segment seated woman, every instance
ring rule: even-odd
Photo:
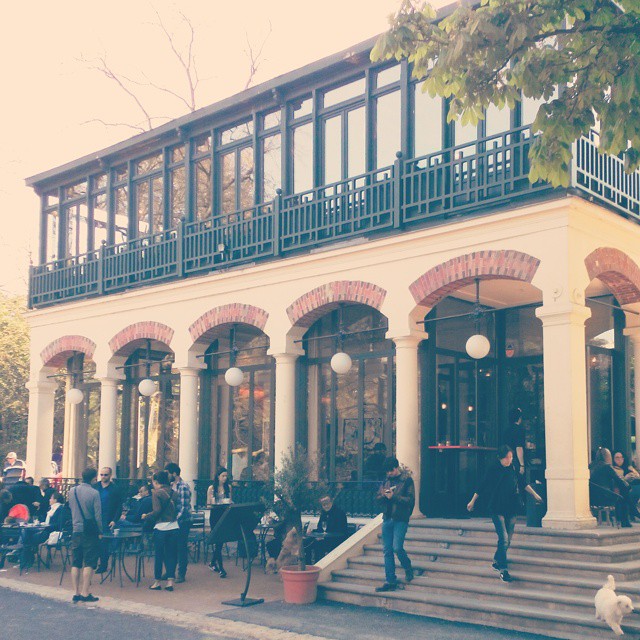
[[[9,510],[6,517],[4,521],[5,524],[23,524],[28,523],[29,519],[29,510],[27,506],[23,504],[14,504]]]
[[[605,448],[599,448],[590,469],[590,490],[591,504],[598,506],[615,506],[616,516],[623,527],[631,527],[629,516],[629,508],[627,498],[629,491],[629,484],[614,471],[611,452]]]
[[[212,484],[208,489],[207,494],[207,506],[211,507],[209,521],[212,534],[215,527],[222,514],[222,509],[215,509],[215,505],[228,504],[232,502],[232,496],[231,487],[228,478],[228,473],[227,469],[219,466]],[[219,573],[220,578],[225,578],[227,574],[224,569],[222,557],[222,550],[223,544],[216,542],[214,536],[209,539],[213,545],[213,554],[212,559],[209,565],[210,569]]]
[[[627,462],[627,458],[622,452],[618,451],[613,454],[613,468],[617,475],[622,478],[631,486],[626,498],[631,519],[640,518],[640,514],[637,508],[637,504],[640,499],[640,473],[636,470],[632,464]]]

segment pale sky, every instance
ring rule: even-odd
[[[179,42],[186,43],[186,33],[178,11],[185,13],[196,27],[195,49],[201,81],[198,106],[202,107],[242,90],[248,76],[246,33],[254,46],[261,42],[272,27],[254,85],[363,41],[385,30],[388,16],[398,8],[400,0],[326,0],[317,3],[292,0],[247,0],[243,2],[182,0],[178,3],[167,0],[113,0],[103,3],[69,0],[57,2],[27,0],[20,3],[5,3],[0,28],[0,56],[4,89],[0,109],[3,125],[0,162],[0,213],[3,222],[0,237],[0,289],[13,293],[26,293],[26,273],[30,250],[37,260],[37,223],[39,202],[33,191],[25,186],[23,179],[135,135],[133,130],[124,127],[108,128],[91,120],[134,123],[142,119],[133,102],[113,84],[82,61],[106,53],[109,63],[122,74],[142,80],[144,74],[157,83],[181,91],[183,77],[156,22],[155,9]],[[184,106],[169,96],[156,93],[146,99],[154,115],[176,117],[186,112]]]

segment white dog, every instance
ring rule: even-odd
[[[615,581],[613,576],[609,574],[607,582],[596,594],[595,599],[596,619],[605,621],[617,636],[624,635],[620,625],[624,615],[631,613],[634,609],[631,599],[626,596],[617,596],[615,592]]]

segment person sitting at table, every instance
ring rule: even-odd
[[[29,484],[24,480],[20,480],[11,486],[11,492],[13,499],[12,505],[22,504],[27,506],[30,516],[36,517],[41,505],[40,504],[42,497],[39,488]]]
[[[37,518],[41,523],[45,520],[50,509],[50,498],[54,491],[51,487],[48,478],[42,478],[39,484],[40,500],[40,506],[37,513]]]
[[[316,535],[322,534],[322,537],[318,537],[310,536],[312,542],[305,545],[305,552],[309,562],[319,560],[346,540],[348,536],[348,526],[346,513],[338,506],[334,503],[332,498],[328,495],[323,495],[320,500],[322,511],[319,520],[318,525],[314,531]]]
[[[146,484],[141,485],[137,494],[134,499],[130,502],[128,510],[125,517],[120,519],[116,526],[120,528],[142,527],[143,531],[151,531],[150,523],[145,523],[142,516],[151,512],[153,508],[150,485]]]
[[[10,508],[4,521],[5,524],[19,524],[28,523],[29,519],[29,511],[26,505],[22,504],[13,504]]]
[[[232,502],[232,492],[227,469],[223,467],[219,467],[214,478],[212,485],[208,488],[207,495],[207,505],[211,507],[221,504],[228,504]],[[223,566],[222,553],[223,544],[216,542],[211,538],[213,546],[213,554],[209,567],[213,572],[218,572],[221,579],[225,578],[227,574]],[[210,529],[212,533],[222,514],[222,509],[211,508],[209,517]]]

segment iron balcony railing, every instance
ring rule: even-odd
[[[29,306],[33,308],[122,291],[135,287],[274,258],[353,238],[410,229],[440,219],[469,214],[486,208],[551,192],[552,186],[546,182],[529,183],[528,153],[533,140],[530,127],[521,127],[421,157],[404,159],[400,155],[393,165],[294,195],[278,194],[273,201],[231,213],[221,213],[203,221],[180,223],[177,228],[110,246],[78,256],[31,267],[29,282]],[[571,186],[631,217],[640,218],[640,173],[625,174],[623,158],[598,154],[598,135],[594,133],[588,138],[583,138],[575,144]]]

